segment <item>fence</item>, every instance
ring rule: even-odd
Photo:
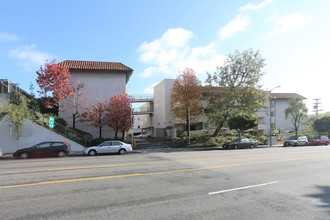
[[[92,140],[92,136],[88,134],[83,134],[76,131],[71,128],[67,127],[55,122],[54,128],[51,129],[49,126],[49,117],[42,117],[41,120],[37,121],[38,124],[52,131],[69,139],[86,147],[89,146]]]

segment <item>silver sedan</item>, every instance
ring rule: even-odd
[[[98,154],[118,153],[121,154],[121,155],[126,153],[127,152],[131,152],[132,150],[132,146],[123,142],[114,140],[115,141],[106,141],[101,144],[97,146],[95,146],[89,147],[84,150],[84,153],[85,155],[94,156]]]

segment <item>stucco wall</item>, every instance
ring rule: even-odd
[[[141,129],[149,128],[153,126],[151,123],[151,120],[152,116],[148,114],[146,114],[138,116],[140,117],[140,125]],[[140,106],[140,110],[143,111],[143,109],[148,109],[149,104],[147,103],[144,104]]]
[[[70,71],[71,75],[71,81],[74,85],[78,85],[78,83],[84,83],[86,91],[89,93],[83,97],[88,101],[88,108],[91,109],[91,105],[95,104],[99,101],[109,100],[111,96],[118,94],[126,93],[126,75],[124,72],[116,71],[107,72],[95,71]],[[89,126],[89,123],[85,122],[76,122],[76,128],[80,129],[89,133],[95,138],[99,137],[99,128]],[[70,108],[70,102],[66,102],[68,103],[64,103],[63,111],[59,113],[60,117],[64,118],[68,122],[69,126],[72,126],[72,112]],[[113,138],[114,136],[114,129],[105,126],[102,130],[102,137]]]
[[[175,81],[174,79],[164,79],[164,80],[154,87],[154,111],[152,125],[153,123],[154,128],[165,128],[168,126],[172,126],[173,124],[173,117],[171,113],[170,115],[170,110],[171,106],[170,101],[171,92],[173,85]]]
[[[292,123],[290,117],[287,121],[285,118],[285,110],[289,105],[289,99],[276,99],[271,109],[271,111],[275,113],[274,114],[271,118],[272,123],[275,123],[275,129],[280,129],[283,131],[281,132],[290,131],[294,131],[294,127]],[[264,134],[267,135],[270,133],[270,123],[269,108],[265,109],[262,109],[258,111],[258,115],[262,117],[259,121],[259,125],[263,127],[264,129]],[[302,130],[307,129],[305,125],[301,125],[298,130]]]
[[[6,115],[0,123],[0,147],[4,153],[12,153],[18,150],[23,148],[30,147],[38,143],[45,141],[63,141],[69,143],[71,146],[73,153],[77,154],[81,154],[84,149],[83,146],[74,142],[47,129],[28,120],[25,120],[22,127],[20,139],[16,139],[16,133],[12,130]]]

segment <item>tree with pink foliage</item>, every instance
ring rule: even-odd
[[[73,119],[72,123],[72,127],[75,128],[76,121],[77,123],[78,122],[82,121],[79,119],[82,117],[83,112],[87,112],[88,111],[87,106],[88,102],[89,101],[84,99],[84,95],[89,93],[85,90],[85,86],[84,84],[79,82],[77,86],[75,88],[74,83],[72,87],[73,90],[71,107],[72,113],[72,119]],[[77,121],[77,118],[80,120]]]
[[[115,131],[115,138],[117,138],[118,131],[123,133],[122,134],[122,139],[124,139],[124,136],[125,132],[131,129],[133,125],[132,122],[133,122],[132,113],[133,110],[129,101],[133,98],[123,93],[124,94],[119,94],[112,96],[108,102],[107,103],[106,111],[108,112],[106,115],[106,122],[108,126],[113,128]]]
[[[103,101],[99,101],[96,105],[92,104],[92,110],[88,110],[81,114],[81,115],[84,119],[80,120],[82,121],[86,121],[91,122],[90,126],[98,127],[99,129],[99,138],[102,138],[102,130],[103,126],[107,124],[105,118],[106,114],[105,113],[106,107],[106,103]]]
[[[55,59],[49,63],[45,63],[44,67],[41,66],[39,71],[36,72],[38,76],[36,81],[41,89],[38,93],[42,96],[41,100],[43,105],[47,108],[51,108],[57,105],[60,110],[60,103],[65,100],[69,96],[73,95],[72,83],[71,85],[70,80],[71,76],[68,68],[63,66],[59,66]],[[52,97],[53,98],[53,102],[49,99]]]

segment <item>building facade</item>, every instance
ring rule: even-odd
[[[110,62],[84,61],[66,60],[59,63],[58,65],[68,67],[71,75],[71,83],[76,87],[79,83],[83,83],[87,93],[81,98],[88,101],[87,108],[91,109],[92,104],[97,104],[97,102],[109,100],[111,96],[124,93],[127,94],[127,90],[126,86],[134,70],[120,63]],[[66,120],[70,127],[73,123],[72,109],[71,108],[70,99],[69,101],[64,103],[63,110],[59,112],[59,116]],[[88,125],[91,123],[85,122],[77,122],[75,127],[91,134],[96,138],[99,134],[99,129]],[[102,137],[107,138],[114,138],[114,132],[112,128],[104,127],[102,131]]]
[[[186,130],[186,125],[175,124],[174,116],[170,113],[171,106],[170,101],[171,92],[175,79],[165,79],[154,87],[154,99],[153,114],[141,116],[140,125],[142,129],[148,129],[152,131],[152,136],[162,138],[175,138],[178,130]],[[278,130],[282,132],[294,131],[294,127],[290,119],[286,120],[285,117],[285,110],[289,105],[289,97],[298,97],[305,98],[295,93],[271,93],[271,100],[267,108],[261,109],[257,112],[258,119],[258,129],[254,131],[261,135],[269,135],[271,130]],[[216,128],[216,126],[209,122],[204,114],[199,120],[191,124],[191,133],[206,133],[213,134]],[[204,108],[206,108],[208,104],[206,100],[202,100],[201,103]],[[305,129],[305,126],[300,126],[300,129]],[[272,108],[269,108],[270,104]],[[140,107],[144,109],[144,106]]]

